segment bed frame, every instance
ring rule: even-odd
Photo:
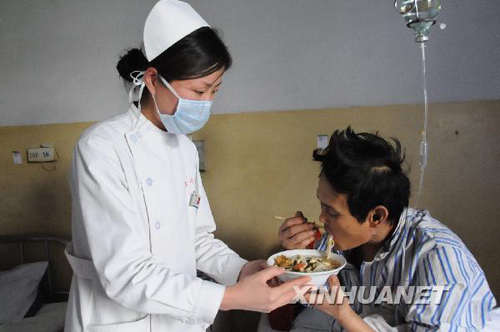
[[[37,250],[36,260],[44,260],[50,263],[41,286],[45,294],[47,302],[58,302],[67,301],[69,290],[62,289],[54,285],[54,272],[58,269],[61,271],[71,271],[69,264],[65,259],[54,259],[58,253],[59,257],[64,257],[64,250],[70,241],[62,237],[50,235],[0,235],[0,259],[3,262],[9,261],[9,263],[3,264],[2,269],[11,268],[17,265],[35,261],[29,253],[28,247],[44,247],[43,253]],[[17,258],[11,256],[4,258],[1,250],[8,247],[11,252],[18,252]],[[67,276],[69,281],[71,276]]]

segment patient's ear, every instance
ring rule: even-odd
[[[388,221],[389,212],[385,206],[379,205],[373,209],[369,212],[367,217],[369,224],[370,222],[370,227],[376,227],[385,222]]]

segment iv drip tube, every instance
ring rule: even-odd
[[[427,133],[428,111],[428,104],[426,82],[426,72],[425,49],[425,43],[420,43],[422,54],[422,77],[423,83],[424,105],[424,121],[422,135],[422,140],[420,144],[420,151],[419,149],[420,157],[419,163],[420,167],[420,177],[418,190],[415,203],[415,208],[418,208],[419,202],[421,195],[423,184],[425,171],[427,163],[428,155]]]

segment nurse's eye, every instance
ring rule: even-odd
[[[201,96],[202,95],[206,92],[202,91],[194,90],[195,93]]]

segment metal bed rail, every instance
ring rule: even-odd
[[[53,281],[50,263],[51,261],[51,254],[50,247],[49,243],[54,243],[61,246],[63,251],[70,242],[70,240],[58,236],[48,235],[0,235],[0,244],[15,243],[19,243],[19,248],[21,261],[22,265],[26,261],[25,252],[25,243],[43,243],[45,251],[45,259],[49,262],[49,266],[47,270],[47,281],[49,294],[52,296],[66,295],[66,296],[70,293],[67,291],[55,290],[53,286]]]

